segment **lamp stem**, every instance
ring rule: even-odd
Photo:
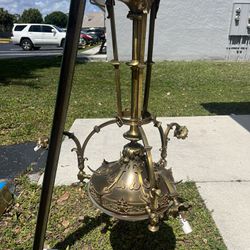
[[[114,9],[115,1],[113,0],[107,0],[106,3],[108,13],[108,17],[106,17],[110,19],[111,32],[112,38],[112,43],[114,60],[112,62],[113,65],[115,70],[115,78],[116,90],[117,102],[118,116],[121,117],[122,117],[122,110],[121,91],[120,72],[120,64],[118,56],[117,40],[116,31],[115,20]]]
[[[159,6],[160,0],[155,0],[152,6],[152,8],[150,14],[149,34],[148,43],[147,63],[147,67],[145,85],[144,95],[143,110],[143,116],[145,117],[148,112],[148,104],[150,88],[151,80],[151,76],[153,61],[152,62],[153,50],[154,39],[155,23],[156,16]]]
[[[131,68],[132,74],[131,99],[131,119],[133,124],[130,126],[130,130],[124,134],[125,138],[132,141],[137,141],[141,139],[141,136],[138,127],[139,118],[141,120],[142,103],[143,73],[145,65],[144,64],[145,42],[147,17],[147,14],[141,13],[134,13],[130,11],[128,16],[133,22],[132,48],[132,61],[128,64]]]

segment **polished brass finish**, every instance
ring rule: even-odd
[[[150,213],[146,210],[146,206],[157,214],[163,214],[170,207],[167,187],[163,178],[159,176],[157,193],[158,192],[158,196],[157,205],[155,201],[153,207],[151,206],[151,202],[155,195],[153,191],[153,187],[148,179],[147,158],[144,147],[140,144],[136,142],[132,142],[124,146],[122,157],[117,162],[108,162],[104,161],[102,165],[92,176],[89,185],[89,192],[91,199],[96,206],[102,210],[105,210],[106,213],[119,219],[135,221],[150,218]],[[157,173],[159,167],[155,167],[155,173]]]
[[[152,4],[154,0],[119,0],[125,3],[133,13],[143,13],[141,12],[148,13],[150,11],[151,7]]]
[[[150,88],[152,66],[153,42],[155,20],[159,5],[159,0],[121,0],[130,8],[127,16],[132,22],[132,56],[131,61],[127,63],[131,70],[131,103],[130,110],[122,110],[121,85],[120,72],[115,25],[114,4],[114,0],[106,0],[106,6],[110,20],[112,37],[114,60],[111,61],[114,67],[117,99],[117,117],[94,128],[88,136],[82,146],[77,138],[71,133],[67,132],[63,133],[75,142],[76,146],[74,150],[77,154],[79,171],[78,178],[82,183],[89,178],[88,189],[89,196],[94,205],[107,214],[122,220],[135,221],[149,219],[148,229],[153,232],[158,231],[161,219],[166,218],[170,215],[177,217],[190,207],[186,204],[180,201],[171,169],[167,169],[167,149],[170,131],[174,128],[174,136],[180,139],[185,139],[188,134],[187,128],[176,123],[168,124],[165,132],[161,124],[148,110],[148,103]],[[87,166],[92,172],[91,176],[86,174],[84,170],[87,159],[84,154],[87,145],[90,139],[103,128],[115,123],[119,126],[129,126],[128,131],[122,136],[129,141],[123,148],[120,159],[112,162],[108,162],[104,160],[100,168]],[[143,128],[144,125],[151,123],[158,129],[161,140],[161,153],[159,162],[154,162],[151,152],[152,148],[149,143]],[[147,24],[147,15],[151,11],[150,16],[148,50],[147,63],[144,62]],[[144,70],[146,69],[146,77],[144,85]]]
[[[124,137],[129,140],[133,140],[137,141],[141,139],[140,135],[137,128],[138,120],[141,119],[142,106],[142,102],[141,97],[142,99],[143,77],[143,73],[145,66],[144,61],[145,39],[146,32],[147,14],[142,13],[138,14],[129,12],[128,17],[132,20],[133,24],[133,28],[132,51],[132,61],[128,64],[131,69],[132,80],[131,107],[131,119],[135,121],[134,125],[130,125],[130,130],[124,134]]]

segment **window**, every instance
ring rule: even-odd
[[[64,30],[56,26],[54,26],[56,29],[57,30],[60,32],[64,32]]]
[[[28,25],[17,25],[14,30],[15,31],[21,31]]]
[[[29,32],[41,32],[41,26],[39,25],[31,25],[29,29]]]
[[[51,33],[52,33],[53,28],[51,26],[47,26],[43,25],[42,28],[42,32]]]

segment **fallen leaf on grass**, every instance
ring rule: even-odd
[[[66,192],[57,200],[57,204],[59,205],[63,204],[67,199],[68,201],[69,195],[69,194],[70,193]]]
[[[208,240],[204,238],[202,240],[206,245],[208,242]]]
[[[83,222],[85,218],[84,216],[79,216],[78,220],[79,222]]]
[[[91,245],[87,244],[86,246],[86,243],[83,247],[83,250],[91,250],[92,249]]]
[[[68,227],[70,223],[68,222],[70,221],[64,220],[62,223],[63,227],[66,228]]]
[[[21,229],[18,227],[14,229],[14,233],[17,234],[19,233]]]
[[[65,234],[63,235],[67,235],[70,231],[70,228],[66,228],[63,233]]]

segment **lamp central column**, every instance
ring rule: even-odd
[[[143,13],[144,12],[138,13],[134,13],[130,11],[127,17],[132,20],[133,24],[132,50],[132,60],[128,64],[131,69],[132,80],[131,91],[131,125],[129,131],[124,134],[125,138],[131,141],[137,141],[141,139],[138,127],[139,120],[141,119],[142,105],[143,80],[143,73],[145,66],[144,60],[145,46],[146,27],[147,19],[147,14]]]

